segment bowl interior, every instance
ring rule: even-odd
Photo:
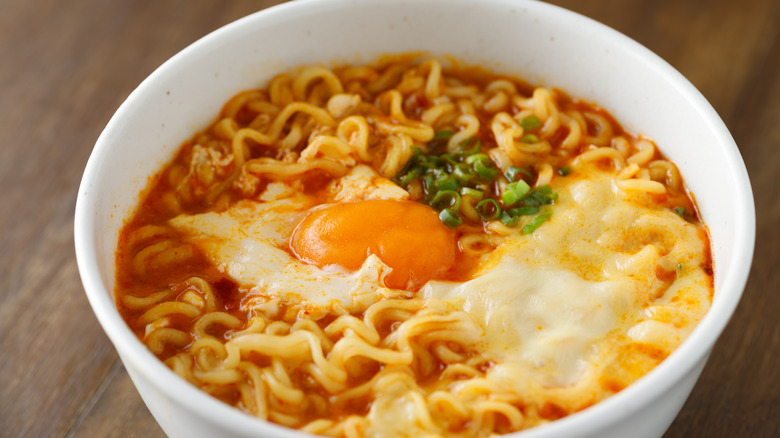
[[[337,0],[327,1],[311,0],[285,4],[245,18],[219,30],[183,50],[147,78],[122,105],[99,138],[84,174],[76,211],[76,244],[80,271],[91,303],[102,325],[125,358],[150,372],[166,369],[136,340],[113,307],[114,257],[120,227],[132,213],[151,176],[169,161],[182,142],[213,121],[225,100],[246,89],[264,86],[276,74],[303,64],[367,63],[383,54],[422,51],[434,56],[452,55],[463,62],[518,76],[533,84],[561,88],[574,97],[593,102],[609,111],[628,131],[653,138],[663,153],[678,165],[710,231],[715,271],[715,298],[710,312],[684,345],[651,374],[607,402],[642,400],[633,394],[644,390],[651,397],[655,387],[669,386],[674,367],[689,367],[708,352],[736,306],[747,276],[753,249],[755,216],[751,191],[742,160],[728,131],[710,105],[679,73],[639,44],[598,23],[562,9],[537,2],[499,0],[480,2],[461,0],[437,0],[410,2]]]

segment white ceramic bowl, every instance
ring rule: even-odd
[[[370,62],[380,54],[425,50],[433,55],[452,54],[464,61],[519,76],[534,84],[561,88],[576,97],[598,103],[617,118],[627,130],[652,137],[664,153],[678,165],[710,230],[715,272],[715,296],[710,311],[686,341],[658,367],[624,391],[588,409],[552,423],[516,434],[523,437],[659,437],[669,427],[694,385],[713,346],[736,307],[746,281],[752,257],[755,234],[754,206],[748,177],[737,148],[722,121],[701,94],[673,68],[645,48],[608,27],[571,12],[539,2],[512,0],[437,0],[413,1],[303,0],[270,8],[227,25],[184,49],[149,76],[120,107],[99,138],[85,170],[76,206],[75,240],[78,265],[89,301],[151,412],[168,435],[194,437],[303,436],[297,432],[254,419],[222,403],[186,383],[154,357],[134,335],[114,308],[113,293],[115,278],[114,256],[120,227],[133,210],[149,177],[169,161],[182,142],[211,122],[225,101],[239,91],[264,85],[276,73],[305,63]]]

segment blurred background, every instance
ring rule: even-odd
[[[73,247],[73,215],[79,180],[96,139],[118,106],[145,77],[172,55],[216,28],[279,2],[240,0],[115,0],[28,1],[6,0],[0,2],[0,229],[0,437],[164,437],[135,390],[113,348],[91,312],[78,275]],[[588,0],[558,0],[550,2],[583,14],[612,27],[643,44],[673,65],[703,93],[726,123],[739,146],[752,181],[757,209],[757,244],[752,272],[741,304],[713,352],[702,377],[666,437],[780,437],[780,248],[780,1],[686,0]]]

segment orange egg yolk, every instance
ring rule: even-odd
[[[375,254],[387,265],[393,269],[385,278],[386,287],[399,289],[416,290],[431,279],[442,278],[453,268],[458,250],[454,232],[442,224],[434,210],[425,205],[410,201],[380,200],[368,200],[335,204],[313,210],[306,215],[293,232],[290,243],[293,252],[301,261],[321,267],[335,264],[352,271],[358,270],[369,255]]]

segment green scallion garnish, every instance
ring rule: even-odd
[[[461,196],[469,196],[474,199],[478,201],[483,199],[485,195],[486,194],[482,191],[474,188],[466,187],[461,187],[460,192]]]
[[[512,182],[518,179],[518,175],[521,174],[533,179],[533,175],[527,170],[520,167],[512,166],[507,169],[505,174],[506,178],[511,182]]]
[[[417,180],[423,191],[418,198],[439,212],[439,218],[446,226],[455,228],[464,222],[461,213],[462,197],[469,196],[472,202],[477,202],[475,207],[481,220],[486,221],[498,219],[508,226],[516,226],[522,217],[538,213],[542,205],[550,204],[558,197],[547,185],[533,189],[529,185],[536,177],[527,169],[513,165],[504,173],[509,181],[503,192],[499,193],[496,178],[500,175],[500,170],[488,155],[481,152],[481,141],[477,136],[460,143],[458,151],[452,152],[447,150],[446,139],[452,136],[454,132],[445,130],[436,133],[434,138],[424,146],[413,146],[413,155],[394,179],[398,184],[405,188]],[[531,118],[526,121],[532,127],[539,122],[536,118]]]
[[[468,156],[476,154],[481,151],[482,143],[481,139],[477,138],[475,142],[473,137],[467,140],[466,140],[459,145],[459,148],[464,155]],[[471,149],[467,149],[473,142],[475,144]]]
[[[485,182],[488,182],[492,180],[498,175],[499,171],[492,165],[492,161],[479,160],[474,163],[474,169],[481,180]]]
[[[558,170],[558,174],[562,176],[566,176],[570,174],[571,172],[571,167],[570,169],[569,165]]]
[[[443,210],[439,214],[439,218],[444,225],[450,228],[454,228],[462,224],[462,219],[456,210],[448,208]]]
[[[522,232],[524,235],[533,233],[539,226],[550,219],[552,215],[552,210],[546,209],[536,217],[530,221],[523,227]]]
[[[423,189],[429,194],[434,193],[436,190],[434,186],[435,177],[431,174],[429,174],[422,177],[422,179]]]
[[[433,198],[430,204],[432,207],[438,210],[445,209],[452,209],[456,211],[460,208],[461,199],[461,195],[455,191],[451,190],[446,190],[442,191],[439,191]]]
[[[502,210],[498,202],[492,198],[488,198],[481,201],[477,204],[475,208],[479,215],[482,220],[485,221],[493,220],[497,218],[502,214]]]
[[[530,186],[523,180],[520,180],[507,184],[505,191],[500,195],[504,205],[508,207],[513,205],[520,201],[530,190]]]
[[[547,195],[551,195],[552,193],[552,191],[549,185],[541,185],[543,186],[536,187],[534,190],[537,192]]]
[[[530,206],[539,206],[546,205],[550,204],[557,199],[557,193],[552,193],[549,186],[541,186],[534,189],[523,198],[523,204]]]
[[[540,127],[541,123],[537,117],[533,116],[528,116],[520,121],[521,126],[522,126],[526,131],[535,129]]]
[[[474,164],[478,161],[492,162],[492,161],[489,156],[483,153],[475,153],[465,157],[464,162],[467,164],[473,165]]]
[[[539,142],[539,138],[536,135],[532,134],[525,134],[520,140],[521,142],[526,143],[535,143]]]
[[[440,154],[440,158],[450,165],[456,165],[459,163],[458,158],[456,155],[450,153],[446,153],[441,155]]]
[[[445,191],[449,190],[453,191],[458,190],[459,186],[458,181],[453,177],[445,174],[438,178],[434,181],[433,185],[436,191]]]
[[[523,207],[518,207],[507,210],[511,215],[516,216],[532,215],[539,212],[539,208],[531,206],[521,206]]]
[[[465,185],[468,184],[477,178],[477,174],[473,167],[467,164],[463,163],[459,163],[453,167],[453,175],[457,180],[460,183]]]
[[[416,171],[410,171],[405,174],[405,175],[398,179],[398,183],[403,187],[407,186],[414,180],[418,177]]]
[[[513,216],[507,212],[503,210],[500,217],[500,221],[507,226],[512,227],[516,225],[519,222],[520,218],[519,216]]]

